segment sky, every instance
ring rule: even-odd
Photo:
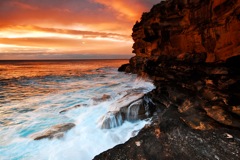
[[[83,59],[114,58],[128,58],[132,56],[132,46],[133,42],[131,38],[132,28],[136,21],[140,19],[142,13],[150,10],[153,5],[159,3],[161,0],[0,0],[0,60],[27,59]]]

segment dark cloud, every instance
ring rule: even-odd
[[[84,23],[82,24],[91,23],[103,23],[110,22],[116,20],[116,19],[113,13],[112,14],[107,11],[103,5],[84,0],[79,1],[73,0],[47,0],[49,1],[43,0],[1,0],[0,9],[0,15],[1,23],[14,24],[24,24],[41,23],[45,23],[47,22],[52,23],[52,22],[61,24],[65,24]]]

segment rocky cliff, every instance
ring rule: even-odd
[[[197,159],[201,160],[204,159],[240,159],[240,46],[240,0],[166,0],[152,7],[151,12],[142,14],[141,21],[136,23],[133,28],[133,32],[132,36],[134,41],[133,52],[137,55],[130,59],[130,64],[123,65],[119,70],[128,72],[137,73],[140,75],[147,75],[153,79],[156,89],[144,96],[141,104],[150,117],[152,117],[152,123],[144,128],[138,135],[127,142],[101,154],[95,157],[95,159]]]
[[[186,61],[195,62],[217,62],[224,61],[228,58],[239,54],[240,50],[240,4],[239,0],[167,0],[155,5],[149,13],[142,13],[141,21],[134,24],[132,36],[134,41],[133,52],[137,55],[131,59],[130,62],[134,71],[141,70],[142,65],[146,59],[156,60],[161,55]]]

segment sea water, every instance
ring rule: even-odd
[[[123,121],[120,125],[105,129],[101,127],[102,123],[101,119],[116,107],[121,108],[122,104],[117,102],[126,98],[131,99],[131,93],[128,98],[126,95],[135,91],[146,93],[150,91],[154,88],[153,84],[148,80],[143,80],[132,74],[121,73],[116,70],[122,63],[127,63],[127,60],[82,60],[80,61],[10,61],[0,62],[0,160],[86,160],[91,159],[98,154],[117,145],[125,142],[139,131],[148,122],[147,120]],[[52,126],[66,123],[74,123],[76,126],[64,134],[62,138],[34,140],[33,135],[43,131],[52,127]],[[103,95],[107,95],[109,99],[101,99]],[[132,98],[134,99],[134,93]]]

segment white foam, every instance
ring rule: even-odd
[[[107,74],[107,78],[94,77],[91,81],[91,79],[78,80],[80,81],[73,84],[69,81],[67,85],[71,87],[76,87],[78,84],[82,89],[74,89],[69,88],[65,91],[56,92],[42,97],[32,97],[18,104],[14,104],[10,107],[22,107],[27,105],[30,109],[32,107],[37,108],[33,111],[19,114],[15,113],[11,115],[17,121],[23,121],[21,123],[0,128],[0,159],[5,160],[18,159],[31,160],[29,159],[47,160],[72,160],[81,159],[86,160],[91,159],[96,155],[118,144],[123,143],[133,136],[133,132],[139,131],[148,121],[134,121],[136,122],[123,121],[122,124],[117,127],[109,129],[101,129],[99,123],[99,119],[104,116],[110,111],[115,111],[122,107],[130,104],[143,96],[143,94],[153,89],[154,87],[152,83],[139,79],[134,75],[128,75],[121,73],[113,72],[111,69],[111,74]],[[67,122],[72,122],[76,124],[76,126],[65,134],[64,138],[51,140],[46,139],[35,141],[30,138],[30,135],[43,130],[57,124],[65,123]],[[92,98],[100,97],[104,94],[111,95],[111,98],[103,102],[93,103]],[[62,114],[59,114],[60,111],[67,108],[72,107],[77,104],[86,104],[83,106],[78,108],[74,108]],[[134,93],[132,89],[138,89],[141,88]]]

